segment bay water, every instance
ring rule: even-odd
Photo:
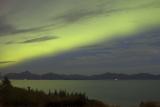
[[[160,101],[160,80],[116,80],[118,81],[112,80],[12,80],[12,84],[19,87],[26,88],[29,86],[33,88],[34,89],[42,90],[46,92],[48,92],[50,89],[51,91],[58,90],[65,90],[69,92],[79,92],[86,93],[86,94],[90,99],[94,99],[102,101],[105,103],[117,104],[121,106],[122,107],[137,107],[140,102],[143,101]]]

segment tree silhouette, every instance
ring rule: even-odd
[[[10,80],[6,77],[4,77],[4,79],[2,81],[2,86],[5,87],[12,87]]]

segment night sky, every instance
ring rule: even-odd
[[[11,72],[22,72],[26,70],[36,73],[42,73],[49,72],[70,74],[97,74],[106,72],[123,73],[160,73],[160,4],[160,0],[0,0],[0,72],[4,73]]]

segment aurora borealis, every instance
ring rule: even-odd
[[[138,72],[144,72],[146,69],[158,71],[160,62],[158,59],[160,57],[159,52],[160,44],[152,46],[153,43],[158,43],[159,36],[160,14],[160,0],[0,0],[0,71],[9,72],[9,70],[18,71],[30,69],[36,72],[43,72],[47,71],[50,72],[56,70],[56,72],[69,73],[69,72],[74,73],[79,72],[96,73],[95,69],[105,73],[107,69],[112,72],[119,71],[126,71],[132,69]],[[109,55],[107,54],[109,50],[113,50]],[[156,64],[152,59],[157,59]],[[137,66],[133,61],[138,62]],[[122,45],[121,41],[126,41]],[[116,66],[118,70],[115,70]],[[67,54],[68,56],[64,58]]]

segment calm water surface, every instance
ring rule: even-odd
[[[13,80],[12,83],[16,86],[25,88],[29,86],[35,89],[43,90],[47,92],[49,91],[47,90],[53,90],[57,89],[57,90],[61,89],[63,90],[65,89],[70,92],[85,92],[89,98],[96,99],[100,100],[107,103],[107,102],[121,105],[121,107],[133,107],[137,105],[140,101],[145,100],[145,101],[152,100],[160,100],[160,81],[152,80],[127,80],[114,81],[110,80]]]

